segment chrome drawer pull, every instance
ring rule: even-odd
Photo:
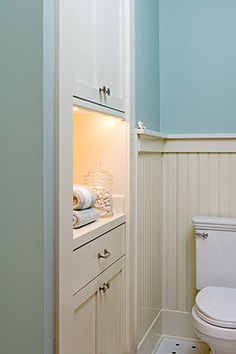
[[[208,237],[208,233],[206,232],[204,232],[196,231],[196,235],[205,239],[209,238]]]
[[[109,258],[111,255],[111,253],[106,249],[104,249],[104,254],[98,253],[98,259],[102,258],[105,259]]]

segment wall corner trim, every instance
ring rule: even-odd
[[[157,347],[162,337],[162,310],[160,310],[144,336],[140,342],[137,347],[137,354],[153,353],[155,348]]]

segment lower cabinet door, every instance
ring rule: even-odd
[[[74,314],[76,354],[124,354],[124,298],[124,256],[123,259],[119,260],[75,295],[74,296]]]
[[[97,318],[97,291],[88,297],[74,312],[75,326],[75,339],[76,353],[81,354],[96,354],[97,352],[96,346],[97,322],[96,324]]]
[[[124,298],[123,293],[124,289],[123,282],[123,269],[121,269],[112,276],[106,284],[107,291],[100,293],[99,299],[98,312],[98,354],[124,354],[123,347],[124,349],[123,340],[123,331],[124,305],[123,300]]]

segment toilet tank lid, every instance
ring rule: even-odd
[[[211,230],[236,231],[236,218],[230,218],[216,217],[200,216],[196,216],[192,218],[192,221],[195,229],[199,229],[204,230],[204,229]]]

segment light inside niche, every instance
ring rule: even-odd
[[[115,116],[111,116],[107,114],[102,113],[81,107],[79,106],[73,105],[73,109],[74,117],[79,116],[88,117],[95,117],[98,119],[102,119],[103,123],[108,126],[113,126],[118,122],[124,122],[125,120],[124,118]]]
[[[74,183],[83,184],[85,175],[96,166],[96,162],[101,162],[104,169],[108,170],[115,177],[116,185],[122,184],[120,176],[125,167],[123,166],[124,162],[125,150],[126,128],[126,124],[124,120],[119,118],[79,107],[73,110],[73,179]],[[115,192],[119,194],[122,188],[118,187]]]
[[[107,116],[103,115],[105,116],[101,117],[103,119],[103,123],[104,127],[111,127],[115,126],[117,122],[116,118],[109,116]]]

